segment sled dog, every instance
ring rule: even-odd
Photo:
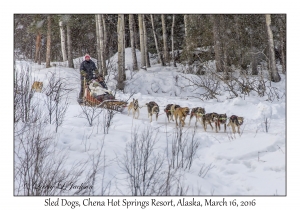
[[[41,92],[43,87],[43,82],[35,81],[32,85],[32,91],[39,92]]]
[[[128,115],[129,115],[131,110],[132,110],[133,116],[133,118],[138,119],[139,115],[139,108],[138,99],[134,99],[134,97],[132,103],[131,101],[128,107]],[[137,114],[137,117],[134,116]]]
[[[190,111],[188,107],[179,107],[175,109],[174,115],[176,123],[176,126],[178,126],[177,118],[178,119],[179,117],[179,122],[182,126],[183,128],[185,124],[185,119],[187,115],[188,115]]]
[[[243,117],[239,117],[235,115],[232,115],[229,119],[229,121],[227,125],[227,126],[231,126],[234,134],[235,132],[236,134],[236,130],[235,127],[239,128],[238,129],[238,133],[240,134],[240,127],[243,123],[244,119]]]
[[[159,111],[159,107],[157,103],[153,101],[148,102],[150,103],[146,103],[146,104],[148,111],[148,117],[150,117],[150,122],[152,122],[152,115],[155,114],[156,114],[156,120],[157,122]]]
[[[215,123],[218,119],[219,115],[218,114],[213,112],[214,113],[209,113],[202,116],[202,122],[205,132],[207,128],[207,124],[209,124],[211,127],[213,131],[213,127],[211,123]],[[217,129],[216,127],[216,131],[217,133]]]
[[[226,132],[226,128],[227,116],[226,114],[219,114],[219,116],[217,122],[215,122],[217,129],[215,129],[220,131],[220,124],[224,125],[224,132]]]
[[[174,121],[174,118],[173,118],[176,107],[177,108],[181,106],[174,104],[168,104],[164,110],[166,114],[168,121],[169,123],[171,118],[172,121]]]
[[[200,107],[195,107],[197,108],[193,108],[191,112],[189,123],[190,126],[191,119],[195,116],[196,118],[196,124],[198,120],[198,122],[202,122],[200,120],[205,113],[205,109]]]

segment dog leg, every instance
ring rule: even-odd
[[[234,135],[236,132],[234,123],[231,123],[232,128]]]
[[[130,113],[130,109],[128,107],[128,117]]]
[[[208,123],[211,127],[213,131],[213,127],[210,121]]]
[[[190,115],[189,125],[190,127],[190,123],[193,116],[193,114]],[[196,116],[196,121],[195,126],[197,122],[197,118]]]
[[[207,128],[207,123],[204,122],[204,127],[203,125],[204,128],[205,133]]]
[[[226,122],[224,125],[224,131],[226,134]]]
[[[138,107],[137,112],[138,115],[136,119],[140,118],[139,117],[139,109]]]
[[[174,121],[173,117],[175,109],[175,104],[170,107],[171,116],[171,120]]]

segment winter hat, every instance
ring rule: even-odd
[[[85,60],[87,57],[90,58],[90,55],[88,54],[87,53],[84,57]]]

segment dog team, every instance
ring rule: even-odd
[[[183,128],[187,115],[190,115],[189,124],[190,126],[191,120],[195,115],[196,120],[195,125],[198,122],[203,125],[205,131],[206,131],[208,123],[213,130],[213,123],[215,126],[215,132],[222,130],[220,125],[224,125],[224,132],[226,132],[226,125],[232,127],[233,133],[236,133],[236,127],[239,134],[240,132],[240,126],[243,124],[244,118],[233,115],[229,118],[228,124],[226,124],[228,119],[226,114],[208,113],[206,115],[205,109],[200,107],[193,108],[190,113],[189,107],[181,107],[175,104],[169,104],[165,107],[164,111],[166,114],[168,121],[169,122],[175,118],[176,126],[180,124]],[[151,101],[146,104],[148,112],[148,118],[150,118],[150,122],[152,122],[152,115],[156,115],[156,122],[159,114],[159,107],[157,103],[153,101]],[[134,119],[138,119],[139,115],[139,109],[141,108],[138,103],[138,99],[134,99],[130,103],[128,107],[128,116],[132,109],[133,117]]]

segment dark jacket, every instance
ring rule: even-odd
[[[86,76],[88,80],[94,79],[93,78],[93,71],[97,70],[95,63],[90,59],[89,61],[84,60],[81,64],[80,66],[80,70],[82,70],[86,72],[87,76]]]
[[[100,81],[102,82],[99,82],[103,88],[106,88],[104,89],[108,90],[106,83],[104,81]]]

